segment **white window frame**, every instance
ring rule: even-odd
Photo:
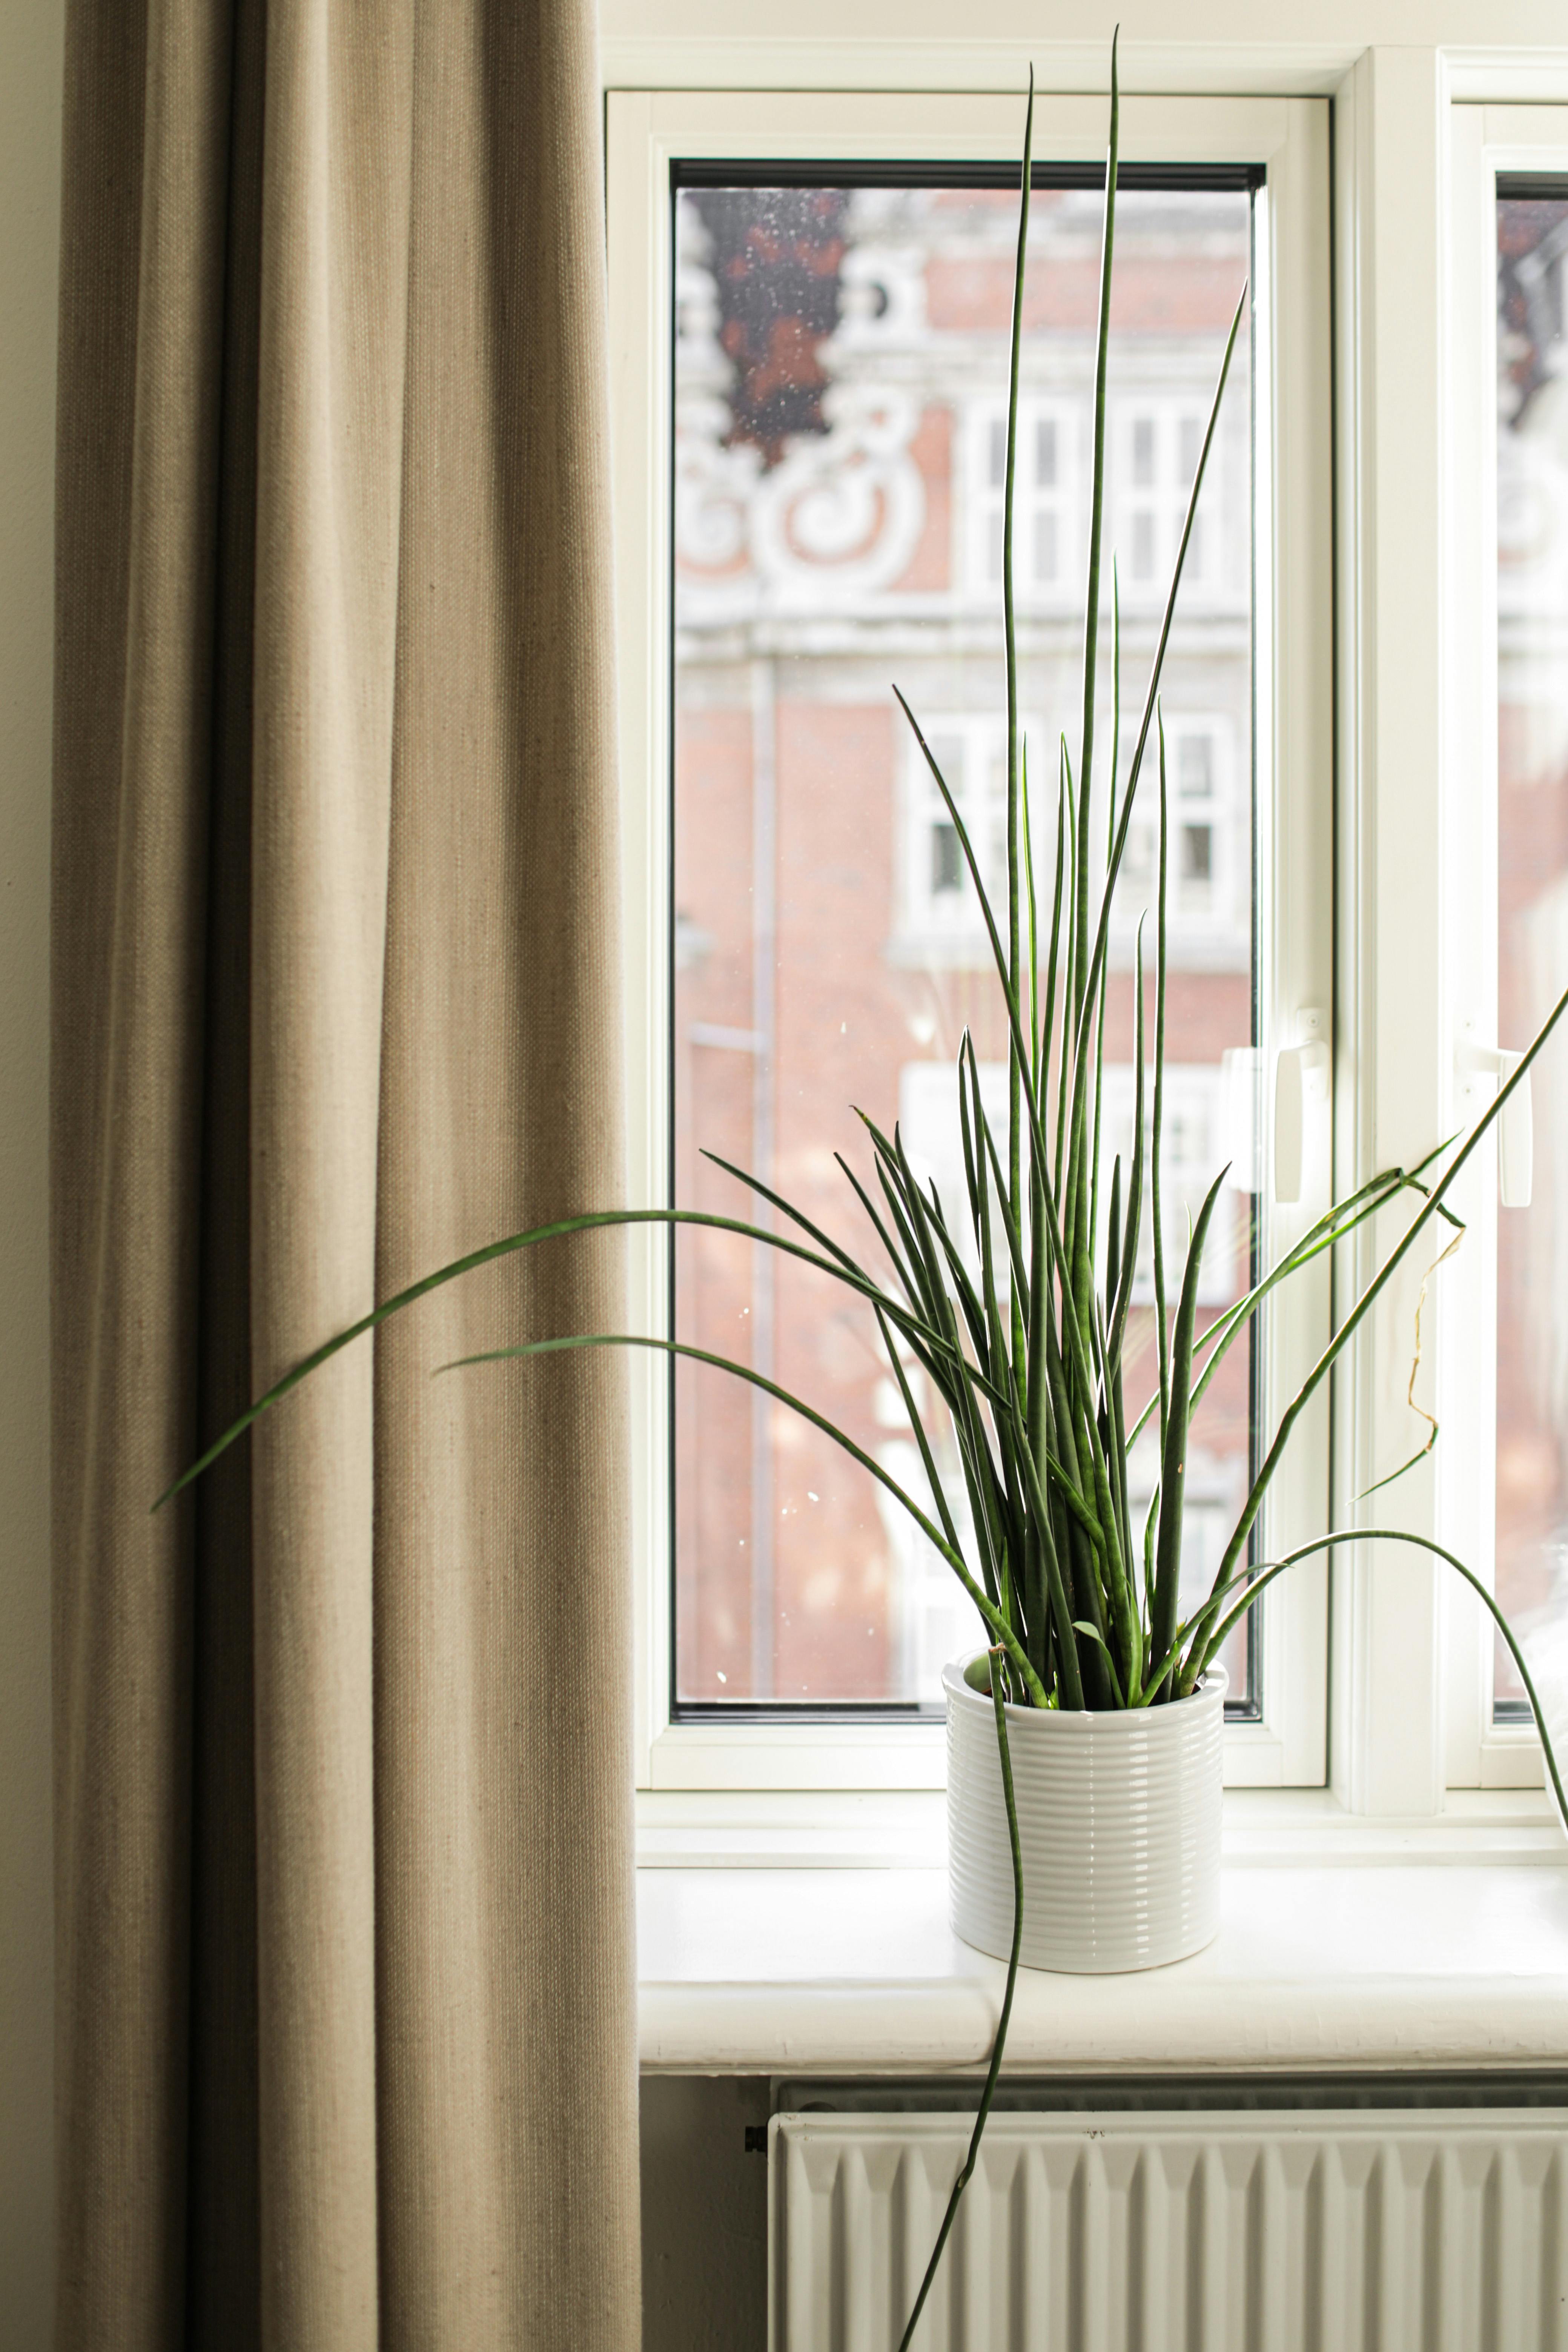
[[[668,1182],[668,776],[669,163],[677,156],[1016,158],[1020,130],[1016,96],[612,89],[606,109],[613,444],[616,530],[627,1032],[629,1198],[661,1201]],[[1331,1003],[1329,618],[1328,115],[1321,99],[1131,98],[1124,102],[1122,153],[1128,160],[1261,163],[1270,180],[1258,197],[1256,314],[1273,362],[1256,431],[1270,499],[1260,499],[1258,643],[1275,656],[1258,665],[1263,871],[1291,876],[1269,919],[1265,996],[1277,1010],[1264,1052],[1292,1042],[1310,1009]],[[942,1785],[945,1739],[941,1726],[697,1724],[670,1721],[667,1384],[659,1360],[640,1354],[631,1361],[633,1518],[637,1581],[637,1762],[639,1787],[654,1790],[910,1790]],[[1265,1720],[1227,1732],[1226,1779],[1247,1785],[1321,1785],[1325,1769],[1327,1572],[1316,1564],[1284,1582],[1265,1619]],[[1327,1270],[1297,1285],[1298,1313],[1270,1318],[1269,1393],[1288,1396],[1328,1328]],[[1321,1410],[1276,1491],[1280,1532],[1325,1524],[1328,1420]],[[1103,154],[1106,106],[1100,97],[1041,99],[1037,110],[1036,153],[1089,160]],[[661,1331],[668,1306],[663,1241],[652,1229],[630,1241],[631,1328]],[[1320,1204],[1310,1192],[1297,1211],[1277,1213],[1285,1234]]]
[[[1498,1042],[1498,682],[1496,339],[1496,184],[1499,173],[1568,173],[1568,105],[1453,104],[1447,126],[1448,198],[1446,450],[1452,477],[1447,526],[1449,581],[1446,726],[1455,769],[1445,816],[1449,855],[1443,907],[1450,987],[1445,1010],[1454,1118],[1471,1116],[1482,1086],[1464,1068],[1465,1047]],[[1484,1153],[1460,1208],[1474,1229],[1448,1312],[1453,1339],[1438,1371],[1447,1458],[1438,1475],[1438,1503],[1447,1538],[1492,1589],[1495,1575],[1496,1254],[1500,1214],[1495,1153]],[[1461,1589],[1447,1595],[1445,1623],[1446,1775],[1450,1787],[1540,1787],[1544,1774],[1534,1727],[1493,1721],[1495,1654],[1491,1628],[1479,1603]]]
[[[1496,1033],[1493,235],[1485,127],[1498,107],[1516,108],[1508,152],[1520,157],[1548,130],[1547,105],[1568,99],[1568,47],[1532,49],[1527,12],[1504,1],[1473,24],[1492,43],[1514,31],[1521,46],[1447,49],[1392,39],[1361,50],[1335,85],[1335,215],[1339,1003],[1344,1011],[1334,1068],[1336,1182],[1342,1195],[1380,1166],[1411,1162],[1476,1114],[1456,1073],[1459,1044]],[[1489,1651],[1480,1611],[1446,1570],[1413,1548],[1346,1547],[1334,1559],[1330,1789],[1345,1812],[1429,1823],[1479,1789],[1524,1789],[1540,1778],[1534,1733],[1491,1726]],[[1483,1153],[1455,1200],[1471,1237],[1426,1298],[1415,1400],[1443,1428],[1436,1454],[1388,1489],[1365,1491],[1411,1454],[1414,1421],[1406,1397],[1415,1315],[1433,1250],[1415,1253],[1344,1359],[1334,1383],[1334,1525],[1390,1527],[1443,1541],[1484,1574],[1492,1556],[1495,1180]],[[1341,1251],[1337,1299],[1352,1299],[1408,1215],[1403,1211]]]

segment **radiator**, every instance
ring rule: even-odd
[[[1332,2112],[994,2114],[915,2342],[921,2352],[1568,2352],[1568,2116],[1524,2108]],[[895,2352],[973,2121],[959,2113],[777,2114],[770,2127],[770,2352]]]

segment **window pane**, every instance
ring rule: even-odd
[[[1213,857],[1212,851],[1213,835],[1210,826],[1185,825],[1181,828],[1181,873],[1184,882],[1197,883],[1206,886],[1211,879]]]
[[[1184,800],[1208,799],[1212,789],[1211,740],[1205,732],[1189,731],[1178,737],[1177,767],[1178,791]]]
[[[1155,477],[1154,449],[1155,431],[1153,420],[1147,417],[1140,417],[1134,421],[1132,442],[1132,480],[1137,487],[1148,487],[1153,483]]]
[[[1043,418],[1038,423],[1037,432],[1037,480],[1042,487],[1054,486],[1057,479],[1057,426],[1054,419]]]
[[[1506,195],[1498,204],[1499,384],[1499,1022],[1502,1045],[1523,1047],[1568,980],[1568,319],[1564,309],[1568,200]],[[1540,1636],[1549,1625],[1568,1629],[1568,1056],[1555,1037],[1533,1069],[1534,1182],[1531,1207],[1499,1210],[1496,1562],[1498,1599],[1517,1627]],[[1524,1696],[1510,1659],[1498,1643],[1495,1688],[1500,1715],[1521,1713]]]
[[[999,189],[685,187],[678,193],[673,1070],[676,1198],[686,1206],[767,1219],[703,1150],[750,1170],[883,1271],[835,1153],[869,1176],[856,1105],[904,1141],[945,1196],[963,1186],[953,1061],[968,1025],[994,1104],[1005,1094],[1005,1027],[975,897],[946,814],[891,698],[896,680],[921,718],[959,798],[991,887],[1005,872],[1005,722],[1000,624],[1001,479],[1017,195]],[[952,1575],[858,1469],[806,1424],[717,1372],[681,1364],[676,1376],[676,1697],[684,1704],[934,1702],[942,1664],[979,1637]],[[1245,329],[1204,494],[1212,563],[1183,602],[1163,685],[1173,798],[1202,799],[1193,823],[1173,821],[1165,1246],[1178,1269],[1204,1190],[1237,1145],[1226,1054],[1253,1044],[1249,350]],[[1195,446],[1250,252],[1250,199],[1245,190],[1133,190],[1120,198],[1107,512],[1121,567],[1124,782]],[[1099,193],[1058,188],[1036,194],[1022,372],[1016,546],[1021,676],[1042,898],[1048,904],[1059,737],[1077,759]],[[737,1239],[684,1233],[674,1248],[679,1336],[756,1366],[835,1419],[913,1491],[922,1489],[919,1455],[869,1318],[833,1286]],[[1250,1366],[1238,1345],[1203,1404],[1189,1460],[1185,1601],[1208,1585],[1248,1471]],[[1103,1129],[1106,1153],[1131,1150],[1133,940],[1154,883],[1155,769],[1151,758],[1114,914]],[[1251,1259],[1249,1197],[1225,1194],[1200,1286],[1205,1325],[1247,1285]],[[1136,1412],[1154,1374],[1149,1231],[1142,1246],[1127,1397]],[[1098,726],[1102,792],[1111,733],[1108,563]],[[1234,1692],[1248,1688],[1247,1635],[1228,1656]],[[1134,1503],[1152,1492],[1153,1450],[1135,1459]]]
[[[1058,552],[1057,517],[1049,511],[1037,515],[1036,556],[1035,569],[1037,580],[1042,583],[1054,582],[1058,573]]]
[[[1201,450],[1204,420],[1195,414],[1188,414],[1180,422],[1180,480],[1184,486],[1190,485],[1194,477]]]
[[[963,862],[958,832],[951,823],[938,821],[931,828],[932,854],[932,873],[931,887],[933,893],[959,892],[963,886]]]

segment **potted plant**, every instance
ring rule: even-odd
[[[429,1291],[500,1256],[599,1226],[648,1223],[717,1227],[797,1257],[870,1305],[926,1475],[924,1503],[819,1411],[754,1370],[675,1339],[638,1334],[567,1334],[465,1361],[605,1346],[641,1346],[718,1366],[802,1415],[858,1461],[908,1512],[971,1596],[987,1643],[946,1673],[952,1901],[958,1933],[1009,1962],[1004,2005],[973,2137],[903,2340],[909,2343],[973,2164],[1002,2060],[1018,1965],[1118,1970],[1158,1965],[1202,1948],[1217,1926],[1225,1641],[1271,1582],[1299,1562],[1346,1542],[1415,1542],[1448,1563],[1491,1612],[1534,1708],[1560,1811],[1568,1807],[1525,1657],[1490,1593],[1451,1552],[1398,1529],[1335,1530],[1268,1562],[1251,1556],[1264,1499],[1300,1418],[1435,1217],[1457,1224],[1447,1196],[1568,1004],[1566,992],[1480,1120],[1413,1169],[1388,1168],[1324,1212],[1249,1291],[1200,1334],[1197,1277],[1224,1172],[1201,1203],[1182,1265],[1166,1265],[1161,1202],[1165,1059],[1168,793],[1159,684],[1184,561],[1247,293],[1241,289],[1208,418],[1125,786],[1118,798],[1117,719],[1113,717],[1103,878],[1094,890],[1095,714],[1100,634],[1109,316],[1114,251],[1120,113],[1114,43],[1094,392],[1080,741],[1058,747],[1054,860],[1048,878],[1036,874],[1026,751],[1019,730],[1012,551],[1022,301],[1030,201],[1033,82],[1026,121],[1011,342],[1005,482],[1003,579],[1008,750],[1006,906],[993,907],[961,810],[909,704],[898,697],[959,842],[988,933],[1009,1034],[1006,1132],[987,1118],[973,1040],[963,1037],[957,1073],[965,1198],[949,1203],[917,1180],[900,1137],[867,1121],[875,1190],[840,1162],[892,1283],[745,1171],[717,1162],[771,1204],[786,1229],[670,1207],[570,1216],[500,1240],[437,1269],[322,1345],[270,1389],[159,1499],[165,1502],[326,1360]],[[1286,1408],[1238,1514],[1207,1598],[1184,1620],[1180,1612],[1184,1471],[1193,1415],[1218,1366],[1270,1292],[1406,1194],[1411,1218]],[[1146,1036],[1143,930],[1135,955],[1132,1145],[1102,1187],[1100,1138],[1111,908],[1139,790],[1158,797],[1152,1039]],[[1157,1383],[1131,1416],[1124,1391],[1126,1340],[1146,1202],[1152,1227]],[[967,1505],[963,1533],[905,1363],[918,1364],[951,1427]],[[1146,1425],[1157,1437],[1161,1476],[1140,1525],[1130,1503],[1129,1453]],[[1119,629],[1111,565],[1111,711],[1120,711]]]

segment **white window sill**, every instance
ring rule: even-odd
[[[1135,1976],[1097,1978],[1021,1972],[1008,2047],[1009,2072],[1113,2072],[1533,2066],[1568,2063],[1568,1851],[1534,1793],[1457,1792],[1436,1822],[1358,1822],[1319,1794],[1239,1791],[1227,1795],[1222,1927],[1215,1945],[1190,1960]],[[948,1925],[940,1798],[843,1800],[840,1822],[792,1831],[783,1804],[735,1797],[696,1832],[646,1818],[641,1833],[653,1846],[638,1874],[641,2057],[645,2070],[668,2073],[924,2073],[984,2063],[994,2032],[1005,1969],[956,1939]]]
[[[692,1789],[640,1790],[637,1797],[637,1861],[640,1870],[779,1870],[942,1868],[946,1858],[945,1792],[938,1789]],[[1327,1791],[1232,1786],[1226,1790],[1224,1834],[1226,1863],[1252,1867],[1447,1863],[1568,1864],[1568,1851],[1539,1780],[1538,1751],[1531,1760],[1538,1785],[1450,1791],[1443,1815],[1417,1820],[1352,1817]]]

